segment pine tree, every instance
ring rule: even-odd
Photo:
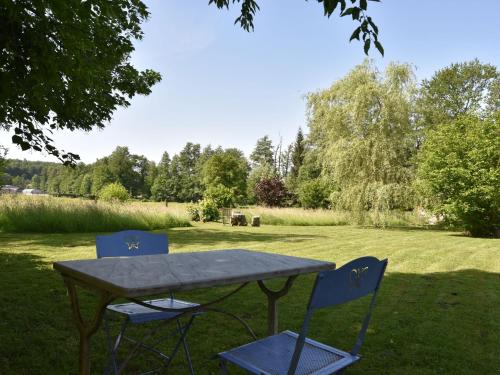
[[[299,128],[293,148],[291,159],[292,159],[292,164],[290,172],[292,178],[295,179],[299,176],[299,170],[302,165],[304,161],[305,151],[305,145],[303,133],[301,128]]]

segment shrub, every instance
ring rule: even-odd
[[[419,187],[424,197],[428,199],[429,205],[435,213],[443,213],[448,221],[453,224],[462,226],[473,236],[498,236],[500,203],[500,112],[493,117],[485,120],[469,116],[460,118],[452,122],[438,125],[433,130],[429,131],[420,156],[419,174]]]
[[[204,197],[213,200],[218,208],[227,207],[234,207],[236,199],[235,195],[234,190],[221,184],[214,186],[210,186],[205,192]]]
[[[122,202],[126,201],[130,199],[130,195],[126,189],[122,184],[115,182],[116,183],[111,183],[103,187],[98,194],[98,199],[109,202],[117,201]]]
[[[259,203],[269,207],[280,207],[288,196],[288,192],[282,180],[278,177],[274,177],[268,178],[264,177],[259,180],[256,184],[254,188],[254,193],[256,198]]]
[[[199,202],[199,208],[201,222],[216,221],[219,219],[219,210],[214,200],[207,198],[205,198]]]
[[[328,190],[323,182],[318,178],[311,180],[302,182],[298,190],[298,198],[300,203],[302,207],[307,208],[324,208],[328,206]]]
[[[190,218],[190,220],[195,221],[200,221],[200,208],[199,204],[194,203],[190,203],[186,205],[186,210]]]

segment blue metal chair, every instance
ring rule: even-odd
[[[192,314],[187,323],[183,325],[178,317],[182,313],[159,311],[131,302],[133,303],[126,303],[109,305],[106,310],[117,313],[125,317],[118,334],[114,341],[110,328],[109,320],[106,313],[103,318],[108,344],[109,358],[104,372],[118,374],[139,348],[150,351],[161,359],[162,364],[159,368],[146,373],[154,372],[168,367],[181,345],[182,345],[189,368],[190,374],[194,374],[191,360],[186,340],[186,335],[196,314]],[[97,258],[123,256],[136,256],[160,254],[168,254],[168,239],[166,234],[153,234],[136,230],[129,230],[96,237],[96,246]],[[168,355],[155,348],[164,337],[153,344],[146,345],[142,340],[137,340],[125,335],[125,331],[129,324],[141,324],[154,321],[167,321],[175,320],[178,339],[171,352]],[[159,307],[171,309],[183,309],[197,306],[197,304],[175,299],[172,293],[168,298],[151,300],[143,302]],[[119,363],[117,357],[117,351],[120,344],[124,339],[135,344],[135,350],[123,361]],[[154,328],[146,337],[153,337],[158,328]]]
[[[254,374],[265,375],[313,375],[340,374],[348,366],[360,360],[359,352],[369,323],[376,296],[387,265],[387,260],[380,261],[373,257],[364,257],[352,261],[337,270],[324,271],[319,273],[312,291],[303,323],[299,334],[290,331],[286,331],[239,347],[219,354],[221,373],[227,374],[227,362],[232,363]],[[350,352],[343,351],[312,340],[306,337],[311,318],[315,310],[345,303],[373,293],[368,311],[354,346]]]

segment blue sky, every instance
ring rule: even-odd
[[[57,146],[79,154],[84,162],[93,162],[97,158],[110,154],[117,145],[129,146],[131,152],[143,155],[158,162],[165,150],[171,155],[180,151],[186,142],[236,147],[249,155],[258,137],[268,135],[276,142],[282,137],[284,145],[292,142],[299,127],[307,131],[304,96],[309,92],[328,87],[365,58],[361,43],[347,42],[356,24],[335,14],[329,19],[323,17],[322,5],[313,0],[259,0],[260,11],[255,18],[255,32],[249,33],[232,24],[238,13],[237,5],[228,11],[207,6],[209,0],[146,0],[151,13],[150,20],[144,24],[144,39],[136,44],[133,62],[138,68],[151,68],[160,72],[164,79],[154,87],[151,96],[134,98],[130,107],[118,110],[105,130],[89,132],[63,132],[53,136]],[[369,55],[381,70],[391,61],[413,63],[417,79],[430,78],[435,71],[452,63],[476,59],[499,66],[500,59],[500,0],[474,2],[462,0],[386,0],[379,3],[369,2],[369,11],[380,30],[379,38],[385,49],[385,57],[381,57],[374,48]],[[22,152],[9,144],[10,135],[2,132],[0,144],[9,145],[9,157],[36,160],[54,160],[37,153]]]

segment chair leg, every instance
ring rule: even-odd
[[[117,374],[118,370],[116,361],[116,357],[113,348],[113,341],[106,312],[104,312],[103,316],[103,320],[104,328],[106,336],[108,349],[108,357],[103,373],[105,375],[113,373],[113,374]]]
[[[105,331],[107,337],[109,354],[106,366],[104,370],[104,374],[108,374],[108,369],[110,369],[114,375],[119,374],[119,368],[117,359],[116,354],[118,348],[124,336],[124,332],[128,324],[128,319],[125,319],[120,329],[120,331],[113,345],[113,340],[110,329],[109,322],[105,314],[103,318]]]
[[[189,369],[189,374],[194,375],[194,372],[190,354],[189,351],[185,335],[183,336],[182,337],[182,343],[184,352]],[[182,327],[181,323],[179,319],[176,319],[177,325],[178,328],[182,335]],[[194,319],[194,314],[191,318],[191,320]]]
[[[181,335],[169,357],[170,357],[166,364],[165,363],[165,368],[168,368],[172,360],[175,356],[181,345],[184,341],[189,329],[192,324],[194,319],[194,315],[193,314],[187,324],[186,324],[183,329],[181,326],[181,332],[180,330]],[[190,363],[190,371],[192,370],[192,366]],[[191,363],[190,359],[188,362]]]

